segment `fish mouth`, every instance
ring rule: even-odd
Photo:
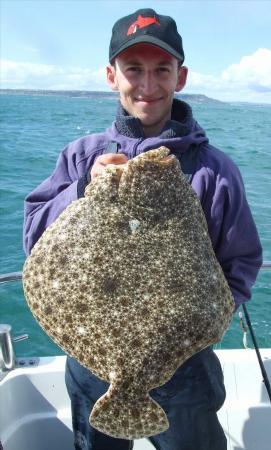
[[[157,164],[158,166],[162,166],[163,168],[168,167],[175,163],[175,161],[176,157],[172,154],[170,154],[170,150],[166,147],[164,146],[159,147],[159,148],[147,151],[146,153],[143,153],[134,158],[141,162],[142,160],[146,162],[147,165],[149,162]]]
[[[148,151],[137,156],[126,163],[117,165],[113,164],[109,164],[106,170],[113,171],[116,184],[119,186],[121,179],[125,172],[129,177],[133,178],[134,171],[136,170],[137,166],[141,168],[145,166],[147,170],[152,166],[152,170],[159,170],[159,166],[162,169],[166,169],[176,164],[176,157],[170,153],[169,149],[165,147],[160,147],[160,148]]]

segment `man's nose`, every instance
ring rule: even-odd
[[[155,75],[151,72],[145,72],[141,80],[141,87],[143,91],[146,95],[151,96],[156,91],[157,87],[157,81]]]

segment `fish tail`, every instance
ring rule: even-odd
[[[148,394],[140,398],[136,397],[126,398],[115,395],[110,395],[110,388],[95,404],[90,416],[90,424],[99,431],[113,437],[131,440],[154,435],[165,431],[169,426],[168,420],[164,411]]]

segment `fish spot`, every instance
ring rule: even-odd
[[[168,331],[168,327],[166,325],[162,325],[158,327],[158,332],[163,335],[167,335],[166,334]]]
[[[86,283],[83,283],[78,286],[78,290],[81,292],[86,292],[88,287]]]
[[[156,422],[158,420],[158,416],[153,412],[152,411],[149,415],[149,420],[153,422]]]
[[[48,315],[52,314],[53,310],[51,306],[52,305],[48,305],[44,307],[44,312],[47,316]]]
[[[162,300],[159,300],[157,303],[158,308],[162,308],[165,304],[166,303]]]
[[[64,317],[65,321],[70,324],[70,322],[71,324],[73,319],[71,314],[66,314]]]
[[[149,309],[147,307],[143,307],[141,310],[141,314],[144,316],[147,316],[149,313]]]
[[[128,420],[127,419],[123,419],[122,422],[121,421],[123,427],[128,428],[129,424]]]
[[[39,256],[38,255],[35,259],[35,263],[37,264],[41,264],[42,262],[42,258]]]
[[[55,300],[58,305],[62,305],[64,302],[65,301],[63,297],[61,296],[55,296]]]
[[[89,356],[87,359],[88,364],[91,366],[93,366],[95,364],[95,360],[93,356]]]
[[[95,332],[93,336],[94,336],[94,338],[98,340],[99,339],[101,338],[101,334],[99,332]]]
[[[184,352],[182,349],[178,349],[180,350],[177,350],[176,355],[178,358],[183,356]]]
[[[134,409],[131,410],[131,416],[136,419],[140,417],[140,412],[139,410],[134,408]]]
[[[91,415],[93,419],[97,418],[97,417],[99,413],[99,410],[96,406],[96,409],[93,409],[93,410],[91,414]],[[90,359],[89,360],[90,362]]]
[[[103,356],[105,356],[107,353],[106,348],[101,346],[99,346],[98,349],[99,354]]]
[[[92,263],[96,265],[98,264],[98,265],[102,263],[103,260],[101,256],[96,255],[96,256],[93,257],[92,262]]]
[[[71,279],[74,280],[78,279],[79,277],[79,276],[78,272],[72,272],[70,276]]]
[[[129,306],[129,305],[131,302],[129,298],[127,297],[122,298],[120,300],[120,304],[125,307],[125,306]]]
[[[118,230],[121,232],[128,232],[129,230],[128,225],[129,227],[128,223],[124,222],[119,222],[117,225]]]
[[[192,270],[198,272],[196,271],[200,271],[200,264],[195,262],[191,265]]]
[[[59,259],[59,263],[63,266],[65,266],[67,263],[68,265],[69,259],[67,255],[61,255]]]
[[[117,337],[119,337],[121,333],[119,328],[114,328],[112,331],[112,336]]]
[[[69,343],[70,339],[70,336],[68,334],[64,333],[62,336],[62,339],[65,344]]]
[[[123,380],[122,387],[124,390],[129,388],[130,384],[131,384],[131,380],[128,379],[124,381]]]
[[[139,338],[136,338],[132,340],[131,345],[132,348],[137,348],[141,346],[142,342]]]
[[[55,273],[55,270],[51,268],[50,268],[48,272],[48,277],[49,279],[54,277]]]
[[[118,285],[118,283],[116,279],[112,278],[109,278],[105,280],[103,284],[103,290],[107,293],[115,293],[117,289]]]
[[[125,360],[123,357],[119,356],[120,357],[117,357],[116,361],[118,365],[123,366],[124,366]]]
[[[115,417],[119,417],[120,413],[119,409],[117,407],[114,411],[114,413]]]
[[[77,311],[81,313],[84,313],[88,311],[88,305],[85,303],[78,303],[76,306]]]

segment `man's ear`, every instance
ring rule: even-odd
[[[118,90],[118,87],[116,79],[116,67],[113,65],[109,65],[106,67],[107,81],[108,84],[112,90]]]
[[[183,66],[178,69],[178,79],[175,90],[177,92],[181,91],[184,87],[186,83],[188,72],[188,68],[185,66]]]

